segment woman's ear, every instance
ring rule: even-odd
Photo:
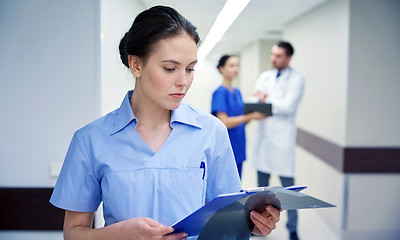
[[[218,67],[218,69],[219,73],[223,74],[222,69],[221,71],[222,67]]]
[[[143,64],[141,59],[137,56],[133,55],[128,55],[129,66],[133,75],[137,78],[141,77],[141,72]]]

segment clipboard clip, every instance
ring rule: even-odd
[[[240,190],[242,191],[240,192],[253,193],[265,191],[267,191],[271,189],[271,187],[265,186],[263,187],[248,188],[244,190]],[[308,187],[305,186],[303,185],[295,185],[291,186],[285,187],[282,189],[296,191],[298,192]]]
[[[242,192],[251,193],[261,192],[264,191],[268,190],[268,187],[257,187],[253,188],[248,188],[244,190],[242,190]]]

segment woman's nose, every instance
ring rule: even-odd
[[[184,73],[179,74],[176,84],[179,86],[186,86],[188,82],[188,77],[186,73],[186,71],[182,72]]]

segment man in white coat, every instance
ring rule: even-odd
[[[272,47],[271,62],[274,69],[269,71],[263,72],[259,77],[256,84],[254,97],[261,102],[272,103],[272,115],[263,120],[259,121],[255,136],[255,146],[252,164],[257,169],[259,186],[268,186],[270,175],[275,174],[279,176],[283,187],[294,185],[294,167],[296,136],[297,132],[295,119],[297,108],[301,100],[305,83],[303,76],[289,66],[290,61],[294,51],[290,43],[286,42],[280,42]],[[298,239],[297,232],[297,211],[288,211],[288,220],[287,227],[290,233],[290,240],[294,240]]]

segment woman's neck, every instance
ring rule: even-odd
[[[149,127],[157,128],[163,125],[170,123],[171,111],[163,108],[158,105],[149,99],[143,96],[138,92],[134,91],[130,102],[132,110],[134,114],[138,121],[138,125],[145,125]]]
[[[134,91],[131,100],[131,107],[137,119],[137,123],[136,130],[146,144],[155,152],[159,150],[165,142],[170,134],[172,130],[170,123],[171,111],[167,109],[161,107],[154,102],[144,96],[140,94],[140,91]]]
[[[223,79],[222,86],[223,86],[230,90],[231,91],[233,90],[232,81],[232,79],[225,77]]]

